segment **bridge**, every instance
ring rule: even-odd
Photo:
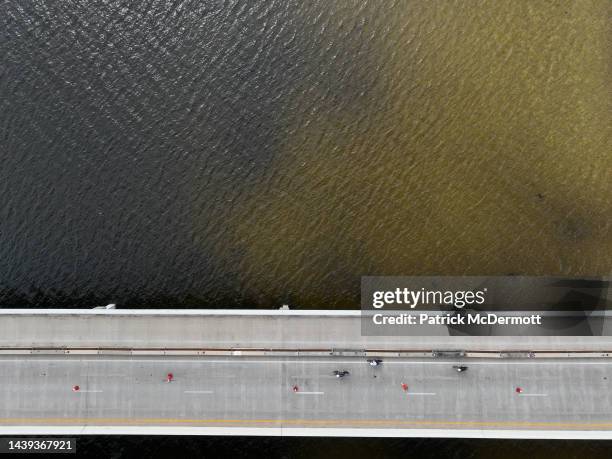
[[[0,435],[43,434],[137,434],[313,436],[393,436],[521,438],[612,438],[612,339],[608,337],[491,337],[485,336],[391,337],[361,336],[360,311],[130,310],[0,310]],[[369,366],[367,359],[383,359],[380,366]],[[461,363],[469,369],[461,374],[452,367]],[[350,372],[343,378],[334,377],[335,370]]]

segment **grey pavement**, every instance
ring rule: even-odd
[[[239,310],[181,311],[127,311],[123,310],[105,311],[80,310],[66,311],[20,311],[0,310],[0,348],[29,347],[102,347],[129,348],[190,348],[224,349],[235,348],[332,349],[428,350],[439,349],[487,350],[561,350],[612,351],[612,320],[606,320],[604,336],[394,336],[362,336],[360,311],[243,311]]]
[[[80,425],[278,427],[457,429],[519,429],[608,430],[612,428],[612,364],[607,359],[521,360],[465,359],[469,369],[459,374],[451,368],[457,361],[433,359],[389,359],[375,369],[362,358],[330,357],[317,358],[193,357],[56,356],[1,356],[0,364],[0,427],[20,425]],[[341,380],[331,374],[337,369],[348,370],[351,374]],[[171,383],[165,381],[169,371],[175,376]]]

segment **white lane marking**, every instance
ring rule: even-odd
[[[435,396],[436,394],[437,393],[421,392],[408,392],[408,395],[414,395],[431,396]]]
[[[85,374],[89,377],[103,377],[122,378],[126,378],[132,376],[130,375],[125,373],[119,374],[95,374],[87,373]]]
[[[0,362],[6,362],[23,363],[24,360],[41,362],[70,363],[97,362],[119,362],[142,363],[162,363],[166,364],[173,363],[199,363],[203,364],[212,363],[237,364],[241,365],[248,364],[259,364],[264,363],[273,364],[293,363],[306,364],[321,364],[325,363],[334,365],[343,364],[350,365],[367,364],[358,360],[344,361],[340,361],[334,360],[332,356],[327,360],[316,361],[310,360],[284,360],[280,358],[273,360],[251,360],[244,356],[231,358],[224,360],[207,360],[201,357],[197,357],[191,360],[173,360],[170,355],[168,359],[162,360],[109,359],[89,359],[75,358],[73,356],[63,359],[39,359],[30,357],[15,359],[8,359],[0,358]],[[612,359],[607,362],[591,362],[573,361],[565,362],[561,359],[558,361],[540,361],[533,359],[526,362],[503,361],[497,362],[466,362],[468,366],[481,365],[594,365],[612,365]],[[383,365],[452,365],[458,361],[447,361],[443,362],[433,361],[397,361],[385,360]]]
[[[522,397],[546,397],[549,395],[547,394],[536,394],[538,393],[528,394],[522,393],[518,395]]]
[[[189,394],[212,394],[215,392],[208,390],[186,390],[188,391],[184,391],[184,393]]]
[[[308,392],[298,392],[300,391],[296,392],[296,395],[322,395],[325,393],[323,392],[318,391]]]

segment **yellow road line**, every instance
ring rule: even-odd
[[[430,427],[448,426],[481,428],[488,427],[542,428],[544,427],[560,429],[566,428],[573,429],[612,429],[612,422],[592,423],[533,422],[507,421],[479,421],[405,420],[341,420],[337,419],[323,420],[293,419],[284,420],[274,419],[181,419],[147,418],[128,419],[120,418],[0,418],[0,424],[13,424],[17,425],[26,423],[37,424],[63,424],[86,425],[91,426],[101,424],[137,425],[154,424],[170,425],[175,424],[271,424],[280,426],[285,425],[340,425],[349,427],[356,426],[412,426]]]

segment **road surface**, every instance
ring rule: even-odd
[[[372,435],[389,433],[423,435],[443,431],[450,436],[487,436],[487,432],[499,432],[494,436],[514,436],[519,431],[535,437],[543,431],[557,431],[561,437],[583,437],[591,434],[604,439],[612,428],[612,363],[606,359],[519,360],[479,359],[462,360],[470,368],[464,373],[458,373],[451,368],[457,361],[433,359],[388,359],[379,367],[370,367],[363,358],[147,357],[99,356],[1,356],[0,361],[0,432],[32,431],[33,426],[46,426],[41,431],[49,432],[52,426],[73,427],[77,433],[93,427],[106,428],[153,428],[160,432],[171,432],[174,427],[200,429],[220,428],[217,433],[248,433],[253,427],[262,433],[292,435],[292,430],[316,432],[323,427],[326,435],[343,432],[353,435]],[[331,374],[335,369],[348,370],[351,374],[341,380]],[[167,382],[167,373],[173,373],[173,381]]]
[[[368,436],[431,436],[533,438],[612,438],[612,335],[612,320],[601,321],[605,336],[533,337],[491,336],[362,336],[359,311],[260,311],[216,310],[212,311],[0,310],[0,434],[172,434]],[[466,358],[451,361],[448,353],[434,358],[434,350],[467,351]],[[379,369],[368,366],[365,356],[384,355],[384,363]],[[451,367],[460,361],[470,368],[460,375]],[[351,375],[339,380],[332,375],[333,370],[348,370]]]

